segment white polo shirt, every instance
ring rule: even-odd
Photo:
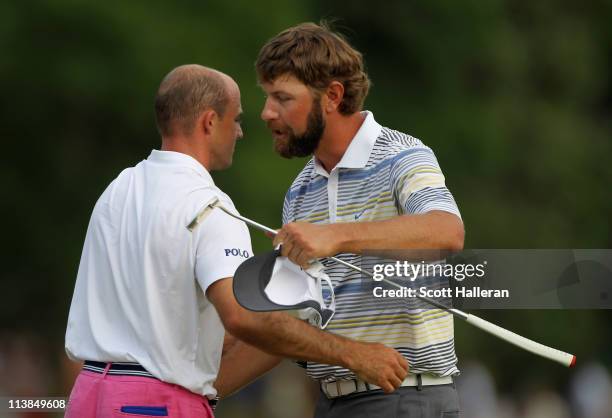
[[[205,295],[207,287],[219,279],[233,276],[239,264],[252,255],[249,232],[245,224],[215,209],[191,233],[186,227],[206,204],[216,197],[228,208],[234,208],[230,198],[216,187],[210,175],[202,165],[190,156],[181,153],[154,150],[147,160],[125,170],[108,186],[95,205],[88,228],[69,315],[66,336],[66,352],[73,359],[109,362],[137,362],[160,380],[182,386],[193,392],[211,397],[217,395],[213,385],[218,372],[224,335],[224,329],[216,311]]]

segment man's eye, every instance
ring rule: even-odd
[[[283,95],[278,95],[277,97],[276,95],[276,100],[281,103],[283,103],[288,101],[292,98],[291,97]]]

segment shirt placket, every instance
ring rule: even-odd
[[[327,191],[328,193],[329,219],[329,223],[335,223],[337,216],[337,203],[339,180],[339,168],[335,167],[331,172],[328,179]]]

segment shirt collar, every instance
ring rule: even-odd
[[[364,168],[368,161],[376,140],[380,134],[382,126],[375,121],[373,114],[369,111],[360,112],[365,118],[361,126],[351,141],[348,147],[336,168]],[[316,158],[314,157],[315,173],[323,175],[326,177],[329,175]]]
[[[202,164],[192,157],[184,153],[172,151],[162,151],[153,149],[147,160],[147,161],[160,164],[177,165],[190,168],[194,170],[199,174],[207,181],[214,185],[214,182],[210,174]]]

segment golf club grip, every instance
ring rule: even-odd
[[[575,363],[575,356],[571,354],[552,348],[528,339],[476,316],[468,314],[466,321],[471,324],[514,345],[532,353],[557,362],[567,367],[572,367]]]

